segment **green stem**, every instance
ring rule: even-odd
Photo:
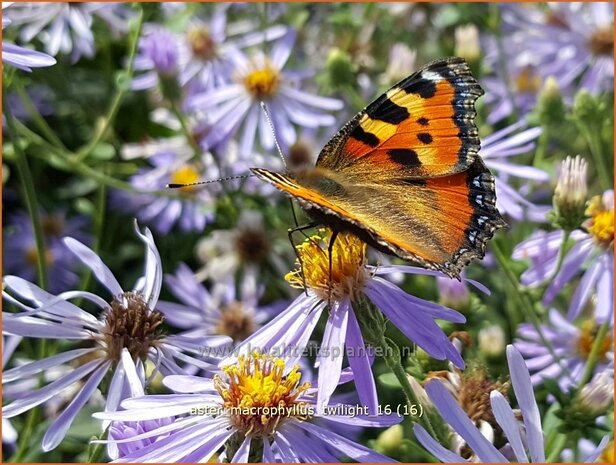
[[[567,436],[563,434],[559,434],[553,444],[552,448],[546,461],[547,463],[561,462],[560,458],[562,451],[565,447],[567,440]]]
[[[420,403],[415,393],[408,380],[408,376],[401,363],[400,350],[394,341],[382,335],[380,343],[386,363],[401,385],[410,407],[419,406]],[[423,408],[423,415],[419,416],[417,420],[411,417],[411,421],[420,423],[434,439],[438,437],[428,417],[426,408]]]
[[[556,268],[554,273],[554,277],[559,272],[565,257],[568,249],[568,241],[571,234],[571,230],[563,230],[563,237],[562,241],[560,245],[558,259]]]
[[[88,157],[106,135],[108,131],[115,119],[125,95],[130,88],[130,83],[132,79],[134,71],[134,63],[144,18],[144,13],[143,8],[139,5],[139,12],[137,21],[137,25],[130,40],[129,45],[128,65],[122,76],[122,81],[118,83],[117,90],[108,110],[103,122],[90,142],[77,153],[77,159],[81,161]]]
[[[613,184],[609,176],[610,171],[606,166],[604,157],[602,155],[602,146],[601,141],[599,138],[599,133],[597,129],[589,127],[586,123],[578,122],[578,127],[580,131],[586,139],[592,156],[595,162],[597,174],[598,174],[603,189],[609,189]]]
[[[611,329],[610,322],[607,321],[601,325],[595,339],[590,353],[588,357],[584,372],[577,387],[580,389],[589,382],[593,374],[595,367],[599,360],[601,348],[608,333]]]
[[[35,186],[26,156],[21,147],[21,144],[17,135],[16,121],[12,116],[8,103],[8,99],[3,99],[3,108],[10,138],[16,155],[15,160],[17,171],[23,190],[25,203],[32,223],[37,253],[37,267],[38,283],[41,288],[46,288],[47,284],[47,274],[45,258],[46,256],[43,233],[38,214],[39,214],[38,205]],[[5,95],[7,96],[6,89],[3,89]]]
[[[16,77],[14,80],[15,89],[26,110],[27,110],[31,118],[45,137],[50,142],[60,149],[65,150],[67,149],[55,133],[49,126],[36,107],[27,93],[20,79]]]
[[[170,101],[172,113],[174,114],[179,121],[184,135],[188,143],[192,148],[195,160],[199,160],[200,155],[201,156],[202,152],[197,142],[193,136],[191,132],[187,121],[184,114],[179,108],[177,102],[172,100]]]
[[[515,274],[511,269],[506,258],[497,241],[492,241],[492,250],[497,261],[505,273],[505,275],[515,291],[515,294],[519,301],[522,309],[526,317],[531,323],[537,332],[543,345],[547,348],[550,353],[563,372],[571,379],[571,374],[567,366],[563,364],[561,359],[555,352],[550,342],[544,336],[541,326],[541,322],[535,311],[534,307],[527,294],[520,291],[520,284]]]
[[[544,124],[542,128],[542,132],[539,138],[537,145],[533,162],[533,166],[539,166],[545,159],[546,154],[548,145],[550,138],[550,124]]]

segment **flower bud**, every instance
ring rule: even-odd
[[[614,392],[614,382],[612,376],[606,371],[595,375],[591,382],[583,387],[579,395],[579,403],[581,408],[586,410],[588,414],[595,417],[605,415],[613,400]]]
[[[409,75],[415,70],[416,58],[417,52],[403,43],[395,43],[390,49],[388,65],[385,74],[385,80],[387,85],[393,85]]]
[[[548,76],[545,80],[542,88],[540,92],[537,105],[540,121],[545,124],[553,124],[562,122],[566,112],[558,82],[554,76]]]
[[[559,176],[553,199],[554,212],[553,215],[553,221],[557,226],[570,231],[578,228],[582,223],[585,217],[585,207],[587,196],[587,165],[585,160],[578,155],[574,158],[568,157],[561,163]]]
[[[440,277],[437,280],[437,285],[439,293],[439,302],[443,305],[463,312],[469,309],[470,303],[470,293],[465,282],[450,278]]]
[[[503,329],[497,325],[494,325],[481,329],[478,334],[478,341],[479,349],[487,358],[498,358],[504,353],[506,344],[505,341],[505,335]]]
[[[458,26],[455,30],[455,55],[464,58],[471,64],[476,62],[480,59],[481,53],[478,28],[473,24],[469,24],[464,26]]]
[[[337,48],[332,48],[329,52],[326,62],[326,69],[329,83],[332,88],[339,88],[356,84],[356,68],[352,61],[351,56],[344,50]]]
[[[379,435],[376,440],[375,447],[380,453],[392,455],[396,454],[404,437],[404,431],[401,424],[397,424],[388,428]]]

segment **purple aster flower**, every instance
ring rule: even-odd
[[[533,288],[550,281],[543,298],[543,304],[549,306],[560,292],[581,270],[585,270],[571,300],[567,317],[570,322],[578,317],[593,295],[595,304],[594,318],[601,323],[613,319],[613,307],[614,257],[613,252],[614,230],[614,209],[613,190],[604,192],[603,197],[595,196],[590,202],[586,212],[588,218],[583,226],[583,231],[577,230],[568,235],[573,244],[562,261],[561,268],[557,270],[561,245],[566,233],[561,230],[550,232],[538,231],[515,248],[512,257],[517,260],[530,259],[530,266],[521,276],[521,284]]]
[[[204,265],[196,273],[198,281],[209,279],[219,282],[228,283],[230,278],[238,271],[242,272],[244,282],[257,282],[260,273],[266,264],[273,267],[279,275],[284,275],[287,269],[287,262],[283,259],[288,253],[287,241],[276,241],[271,232],[266,229],[262,212],[255,210],[244,210],[240,214],[236,228],[226,230],[215,230],[197,244],[196,253],[198,258]]]
[[[440,380],[433,380],[427,383],[426,390],[433,404],[443,418],[457,434],[461,436],[472,451],[471,461],[493,463],[526,462],[540,463],[546,461],[543,433],[540,414],[534,394],[529,372],[520,353],[511,344],[507,348],[507,357],[511,380],[521,415],[524,429],[526,434],[522,435],[522,426],[515,413],[501,392],[494,390],[489,394],[493,414],[507,441],[506,445],[499,450],[490,442],[474,424]],[[450,463],[467,462],[468,457],[464,457],[437,442],[421,425],[415,424],[414,430],[417,440],[440,461]],[[592,453],[585,458],[585,462],[594,462],[606,446],[610,437],[606,436]]]
[[[216,5],[210,21],[204,21],[198,18],[192,18],[186,28],[186,34],[181,38],[182,46],[180,60],[181,73],[180,80],[182,84],[189,83],[194,84],[194,88],[202,92],[217,87],[228,84],[232,75],[233,65],[229,57],[229,50],[241,49],[259,44],[264,42],[278,39],[286,33],[287,27],[280,25],[273,26],[262,31],[248,32],[250,25],[244,25],[240,28],[234,27],[227,27],[227,8],[222,5]]]
[[[65,211],[59,211],[49,214],[41,211],[39,218],[44,239],[45,249],[44,254],[48,272],[48,283],[47,287],[50,292],[55,293],[68,290],[79,282],[79,277],[76,271],[78,265],[73,260],[72,255],[62,241],[63,236],[71,236],[87,243],[91,242],[91,236],[84,231],[89,225],[89,218],[82,216],[67,218]],[[8,225],[4,229],[3,235],[4,243],[4,250],[11,252],[3,254],[3,264],[5,273],[17,275],[32,282],[36,279],[37,271],[38,252],[31,220],[27,212],[17,212],[9,217]]]
[[[134,62],[134,67],[136,71],[145,71],[134,77],[131,87],[136,90],[142,90],[156,87],[160,82],[177,79],[179,73],[180,49],[180,42],[177,35],[163,27],[157,25],[149,24],[144,27],[142,36],[139,41],[138,46],[138,53]]]
[[[546,221],[546,215],[551,207],[535,205],[526,199],[519,193],[520,189],[510,185],[509,179],[512,177],[527,181],[546,182],[549,178],[548,173],[535,167],[527,166],[512,162],[510,157],[527,153],[533,150],[535,146],[535,141],[541,133],[541,127],[525,129],[526,124],[521,121],[497,131],[483,139],[480,152],[487,166],[492,169],[495,176],[495,186],[497,194],[497,208],[502,212],[519,221],[527,218],[533,221]]]
[[[165,187],[170,183],[188,184],[206,179],[217,179],[220,175],[211,155],[207,152],[198,160],[193,160],[191,150],[186,146],[186,150],[171,150],[158,152],[147,160],[151,167],[141,169],[130,178],[130,182],[136,189],[137,193],[116,192],[114,201],[122,210],[132,213],[141,221],[150,224],[161,234],[168,233],[176,224],[183,232],[202,231],[214,218],[215,193],[220,191],[220,186],[215,184],[208,188],[186,187],[170,191]]]
[[[238,346],[237,353],[246,353],[254,349],[291,351],[293,363],[301,356],[301,348],[305,347],[323,312],[330,302],[327,322],[317,361],[319,365],[318,380],[318,406],[326,405],[339,381],[345,351],[356,380],[356,386],[361,403],[369,408],[372,413],[377,411],[377,398],[370,357],[371,350],[367,349],[359,324],[360,318],[367,318],[356,306],[368,299],[398,328],[412,341],[434,358],[451,360],[457,367],[463,367],[464,363],[458,351],[434,320],[439,319],[460,323],[465,322],[465,317],[456,311],[410,295],[388,280],[383,279],[381,275],[398,272],[436,276],[444,276],[440,273],[409,266],[368,267],[366,263],[366,245],[354,236],[347,234],[338,234],[332,252],[333,259],[330,278],[326,237],[315,236],[296,247],[302,264],[301,268],[287,275],[286,279],[295,287],[301,288],[305,285],[305,292],[277,317]],[[231,357],[220,364],[233,363],[235,357]],[[484,289],[480,284],[467,280]]]
[[[114,33],[122,32],[127,30],[127,19],[130,14],[123,3],[73,3],[53,2],[33,3],[25,2],[16,4],[7,11],[7,15],[16,25],[20,25],[20,39],[25,42],[30,42],[35,36],[42,41],[48,54],[55,56],[59,53],[70,54],[73,63],[77,61],[83,56],[91,58],[95,55],[95,48],[94,37],[91,29],[94,16],[98,16],[109,25]]]
[[[231,340],[221,336],[197,337],[165,335],[162,331],[163,315],[155,310],[163,278],[159,254],[149,230],[142,234],[135,225],[137,235],[146,247],[145,272],[132,291],[125,292],[110,270],[93,251],[74,238],[65,238],[64,243],[92,272],[94,276],[111,294],[111,302],[89,292],[81,291],[69,291],[56,296],[17,276],[5,276],[3,297],[22,311],[15,313],[3,313],[3,332],[11,335],[67,341],[80,341],[86,345],[8,370],[3,375],[2,383],[9,383],[62,367],[70,367],[72,363],[83,361],[63,376],[39,389],[32,390],[3,408],[3,418],[12,418],[56,396],[67,388],[83,381],[83,386],[68,405],[51,424],[43,439],[43,450],[52,450],[62,441],[75,417],[93,395],[109,371],[113,371],[106,398],[105,410],[115,410],[127,391],[124,371],[117,368],[123,350],[127,349],[134,359],[151,361],[163,374],[181,374],[186,373],[180,363],[211,371],[216,366],[203,360],[201,356],[205,348],[227,344]],[[75,298],[84,300],[102,309],[100,319],[68,301]],[[32,307],[21,301],[32,301]]]
[[[535,107],[542,83],[537,56],[528,50],[536,50],[534,46],[530,48],[524,45],[518,35],[512,34],[503,39],[503,49],[497,46],[497,39],[491,36],[484,38],[483,48],[485,52],[485,61],[492,69],[492,73],[488,74],[481,79],[481,85],[486,90],[485,102],[490,110],[487,119],[488,123],[494,124],[516,113],[518,118],[524,117]]]
[[[135,436],[113,441],[129,443],[165,435],[151,444],[121,458],[118,462],[206,462],[215,454],[220,453],[219,458],[233,463],[260,462],[337,462],[347,457],[360,462],[394,462],[390,459],[335,432],[337,425],[380,427],[400,423],[401,416],[369,416],[364,414],[360,406],[353,406],[341,403],[328,405],[327,415],[320,415],[314,405],[316,391],[309,382],[301,383],[302,375],[297,364],[293,366],[283,359],[256,353],[240,357],[236,365],[226,367],[222,374],[210,379],[191,376],[169,376],[163,381],[175,394],[137,397],[121,403],[126,410],[113,413],[97,413],[95,417],[117,421],[155,421],[175,416],[174,422]],[[351,416],[352,409],[360,407],[359,414]]]
[[[462,311],[467,310],[470,304],[470,292],[466,281],[462,281],[454,280],[448,277],[437,277],[436,281],[439,294],[439,301],[442,305]],[[464,271],[460,275],[464,277]]]
[[[256,51],[251,57],[240,51],[230,52],[230,58],[233,62],[235,82],[192,97],[190,103],[191,108],[204,113],[212,125],[211,131],[203,138],[202,145],[207,149],[225,144],[235,134],[240,131],[240,154],[250,154],[253,150],[258,132],[260,145],[267,150],[274,149],[274,137],[267,121],[260,107],[260,102],[264,101],[269,107],[275,130],[284,153],[297,138],[294,125],[309,127],[329,126],[335,123],[333,116],[324,112],[342,109],[343,101],[318,96],[300,89],[298,85],[305,73],[293,72],[282,70],[289,58],[295,41],[295,31],[292,30],[274,44],[268,56]]]
[[[574,325],[561,316],[557,310],[551,309],[549,315],[549,324],[541,325],[541,333],[550,344],[552,351],[544,345],[538,332],[531,324],[523,323],[518,328],[515,346],[524,357],[529,369],[532,374],[531,379],[534,385],[540,385],[544,379],[556,379],[562,391],[566,392],[577,385],[582,377],[598,328],[596,322],[590,319],[581,322],[579,326]],[[597,373],[609,368],[613,369],[613,340],[608,334],[600,348],[599,359],[595,371]]]
[[[211,335],[213,334],[230,336],[235,342],[242,341],[278,313],[286,306],[286,302],[279,302],[265,306],[259,306],[258,299],[263,292],[263,288],[258,288],[255,281],[244,279],[240,289],[236,289],[235,279],[230,279],[225,283],[218,283],[213,286],[212,292],[208,291],[204,285],[200,283],[187,265],[181,263],[175,274],[166,276],[166,281],[171,292],[182,304],[163,301],[159,301],[157,308],[164,314],[167,322],[172,325],[188,332],[183,334]]]
[[[56,62],[55,59],[47,54],[2,41],[2,61],[19,69],[30,72],[32,68],[53,66]],[[11,20],[3,15],[2,22],[2,29],[11,24]],[[6,8],[3,5],[3,10]]]
[[[614,14],[613,5],[609,3],[592,3],[566,2],[550,4],[544,9],[509,6],[508,23],[514,34],[520,37],[522,47],[528,50],[532,49],[539,65],[537,69],[543,78],[554,75],[561,88],[569,88],[573,90],[584,88],[595,94],[613,91],[614,67]]]

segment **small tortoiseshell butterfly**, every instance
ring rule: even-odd
[[[476,125],[474,103],[484,93],[462,58],[448,58],[431,63],[394,86],[349,121],[322,149],[315,167],[282,174],[259,168],[251,168],[253,173],[298,200],[301,206],[316,223],[330,227],[334,232],[349,231],[376,249],[442,272],[457,278],[461,270],[471,259],[484,257],[486,244],[496,229],[507,226],[495,206],[494,179],[479,156],[480,143]]]

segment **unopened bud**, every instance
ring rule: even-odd
[[[570,231],[578,228],[584,220],[585,216],[585,206],[587,198],[587,162],[579,155],[574,158],[569,156],[561,163],[559,176],[553,199],[554,211],[554,222],[557,226]]]

